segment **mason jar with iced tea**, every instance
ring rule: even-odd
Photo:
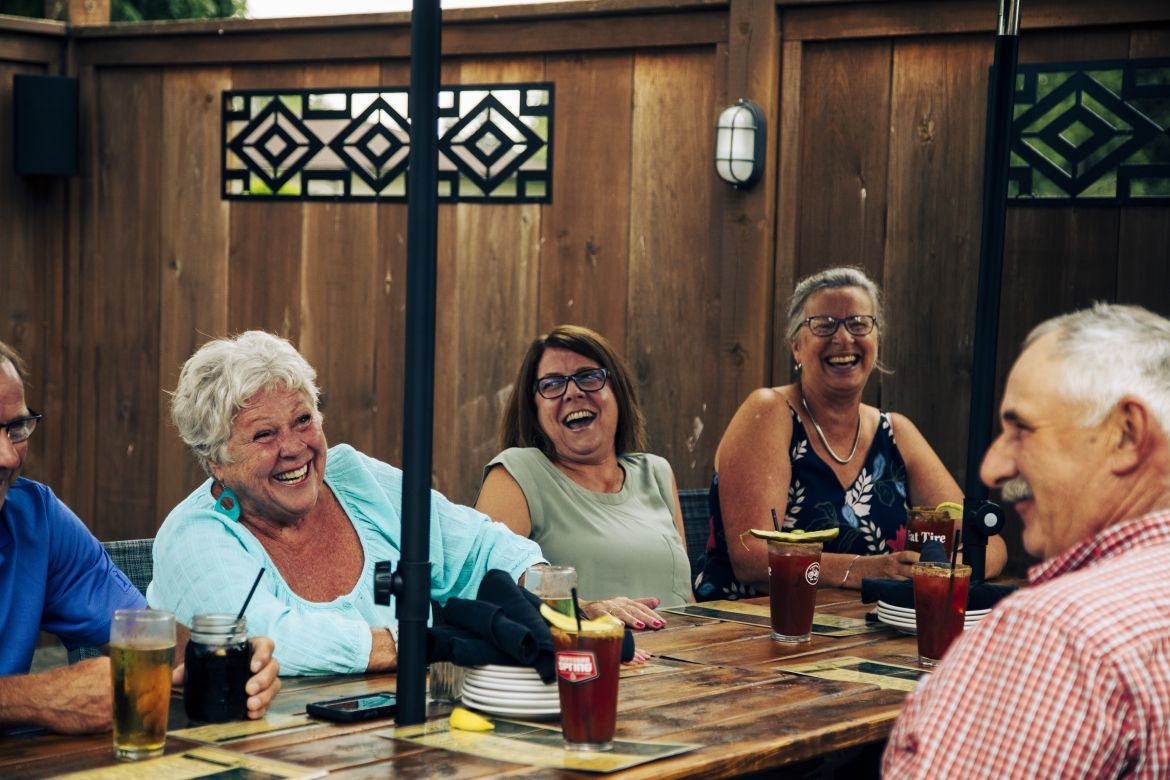
[[[245,719],[247,715],[247,699],[246,684],[251,675],[251,648],[247,635],[246,617],[229,614],[200,614],[193,617],[191,628],[191,637],[185,651],[186,677],[183,694],[186,713],[192,721],[204,723],[218,723]]]

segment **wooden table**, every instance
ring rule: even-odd
[[[623,677],[620,686],[617,738],[701,744],[700,749],[619,772],[622,778],[722,777],[771,769],[885,739],[906,693],[870,684],[819,679],[777,671],[780,664],[854,656],[913,666],[916,658],[915,639],[889,630],[858,636],[833,638],[814,635],[807,645],[786,645],[772,641],[767,628],[670,614],[666,629],[638,635],[638,644],[655,654],[656,673]],[[585,777],[590,775],[480,758],[373,735],[391,725],[393,721],[371,721],[363,724],[326,726],[299,731],[261,735],[223,745],[227,749],[298,764],[339,778],[410,777]],[[0,776],[7,778],[44,777],[114,764],[109,734],[86,737],[48,735],[0,738]],[[307,702],[396,687],[393,674],[325,678],[287,678],[271,710],[276,714],[303,714]],[[856,592],[828,589],[818,592],[818,612],[860,618],[871,608],[860,603]],[[172,703],[171,730],[187,725],[180,699]],[[196,744],[168,735],[167,753],[183,752]],[[450,709],[445,705],[431,705],[431,718],[444,718]]]

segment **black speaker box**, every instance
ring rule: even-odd
[[[72,176],[79,174],[78,126],[79,122],[79,96],[78,79],[74,77],[16,74],[14,78],[14,148],[16,173],[23,175]]]

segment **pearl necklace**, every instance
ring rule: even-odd
[[[861,428],[861,417],[859,408],[857,428],[852,448],[848,456],[844,459],[838,456],[831,447],[822,429],[817,422],[802,392],[801,397],[802,405],[809,418],[820,441],[831,458],[837,463],[842,465],[846,465],[854,458],[859,444]]]

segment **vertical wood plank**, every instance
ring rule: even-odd
[[[626,342],[626,297],[613,291],[626,290],[629,260],[630,138],[633,80],[633,56],[625,52],[619,54],[550,56],[545,79],[556,83],[556,112],[554,128],[554,182],[552,203],[542,209],[539,311],[530,338],[564,322],[592,327],[617,345]]]
[[[776,5],[745,0],[732,0],[729,10],[726,87],[710,117],[717,117],[722,108],[743,97],[755,101],[763,112],[768,133],[763,178],[747,190],[735,190],[707,172],[717,186],[717,223],[720,227],[720,349],[716,363],[712,367],[719,380],[713,403],[708,410],[708,421],[715,423],[706,438],[715,446],[739,404],[752,390],[771,381],[773,320],[775,309],[774,250],[778,143],[775,137],[780,111],[780,28]],[[695,482],[687,481],[687,486],[697,486],[704,482],[702,473],[694,473]]]
[[[635,371],[648,425],[649,450],[669,459],[681,486],[699,486],[709,479],[714,448],[719,434],[711,422],[719,380],[710,362],[719,351],[716,295],[720,284],[719,237],[699,215],[712,214],[715,176],[711,173],[717,69],[712,48],[697,48],[684,51],[640,54],[635,58],[630,230],[629,313],[625,354]]]
[[[160,288],[162,316],[159,323],[158,450],[159,475],[156,484],[155,522],[160,524],[172,507],[206,478],[203,469],[194,461],[170,420],[168,391],[174,391],[182,364],[210,337],[224,334],[228,327],[229,205],[220,198],[221,92],[232,87],[228,68],[172,69],[163,74],[162,157]]]
[[[892,91],[888,227],[883,285],[886,296],[886,319],[881,328],[881,357],[895,373],[881,376],[883,405],[911,418],[961,484],[965,468],[970,391],[973,325],[979,262],[985,102],[971,99],[986,92],[988,63],[992,56],[991,41],[984,37],[968,36],[944,41],[900,41],[895,44]]]
[[[296,345],[300,336],[301,264],[304,242],[303,204],[262,201],[252,202],[236,200],[230,202],[230,251],[228,305],[228,333],[214,335],[229,335],[253,329],[267,330],[289,339]],[[233,67],[232,83],[234,89],[280,89],[301,87],[304,83],[304,68],[298,65],[286,65]]]
[[[300,262],[300,331],[297,344],[303,355],[317,370],[326,430],[330,443],[347,443],[368,454],[374,444],[375,408],[374,352],[376,316],[376,291],[379,287],[377,205],[373,203],[343,202],[307,202],[302,210],[303,240]],[[305,87],[366,87],[378,85],[380,70],[376,64],[318,66],[305,73]]]
[[[778,165],[775,224],[776,236],[772,329],[772,361],[771,382],[776,386],[794,381],[793,363],[786,332],[786,313],[788,302],[798,278],[797,263],[798,234],[803,200],[801,178],[801,122],[803,43],[798,42],[784,42],[782,49],[780,100],[780,114],[777,143]]]
[[[889,149],[891,41],[882,39],[805,45],[805,58],[801,70],[801,194],[803,198],[798,227],[797,280],[829,266],[854,265],[862,267],[873,279],[883,279],[887,202],[887,170]],[[864,400],[880,405],[880,382],[870,382]]]
[[[454,205],[455,226],[452,238],[458,250],[453,259],[454,298],[440,299],[440,309],[454,319],[455,340],[442,350],[442,359],[447,365],[444,374],[453,392],[447,408],[435,407],[436,419],[450,415],[452,424],[444,438],[435,438],[437,487],[455,502],[473,503],[478,491],[483,466],[497,451],[496,434],[502,400],[506,397],[523,349],[534,333],[536,304],[535,270],[540,260],[541,208],[538,204],[483,204],[467,203]],[[459,83],[468,84],[544,81],[544,60],[529,57],[504,60],[469,60],[460,64]]]
[[[87,233],[92,248],[85,268],[87,331],[82,340],[83,348],[94,353],[91,409],[97,449],[90,456],[98,466],[94,472],[95,509],[91,527],[100,538],[151,536],[156,528],[155,491],[158,470],[159,392],[159,294],[161,146],[142,140],[158,138],[162,124],[162,74],[157,68],[148,71],[111,69],[97,74],[96,108],[100,119],[95,177],[98,197],[87,204],[90,227]]]

